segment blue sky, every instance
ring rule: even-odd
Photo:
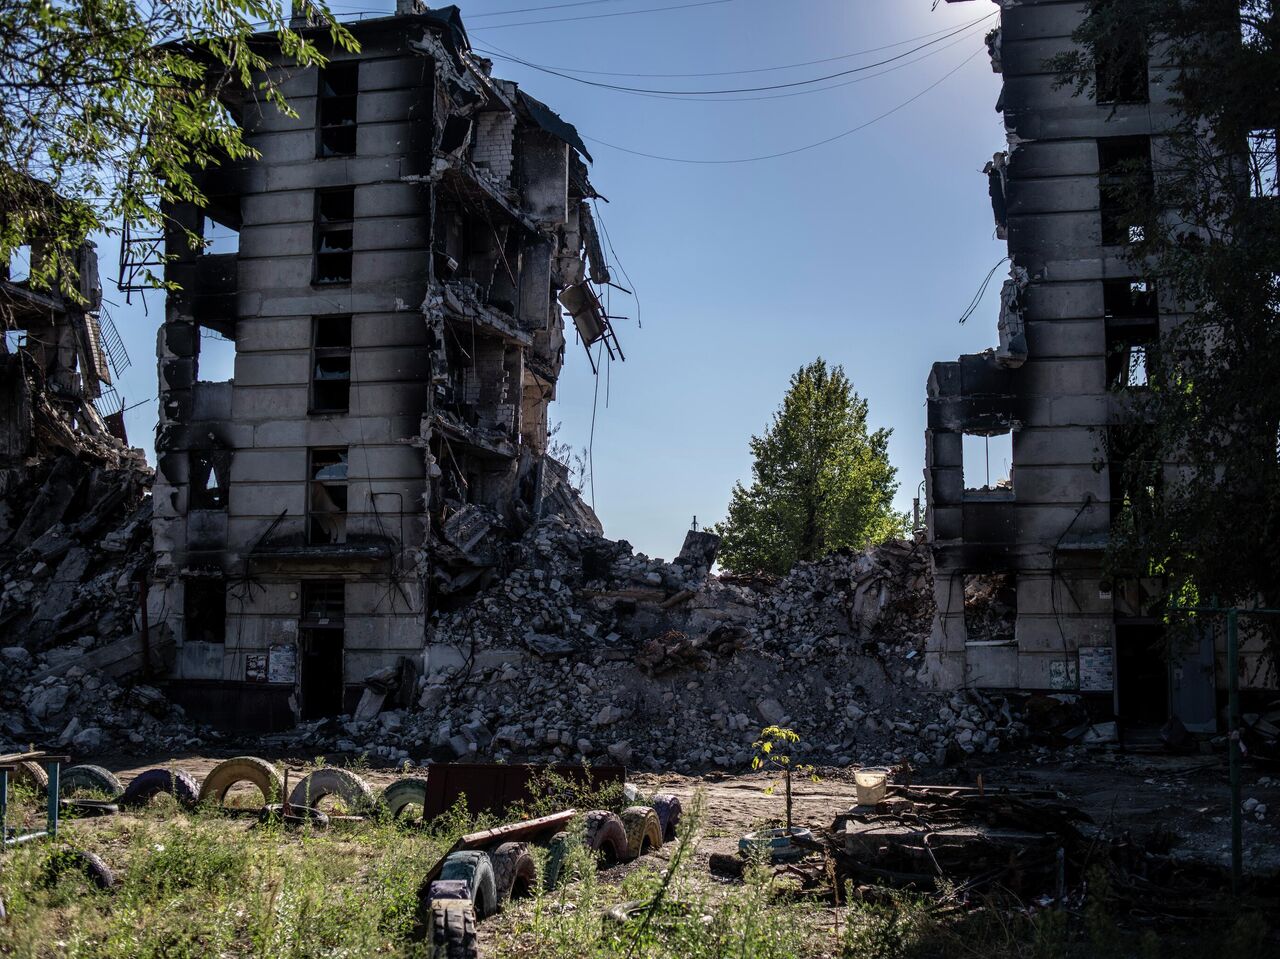
[[[995,103],[999,90],[981,39],[995,18],[891,64],[823,84],[697,100],[673,99],[597,88],[495,58],[495,75],[513,79],[577,126],[593,152],[592,183],[610,202],[599,204],[604,224],[639,296],[641,329],[630,297],[612,294],[625,361],[600,374],[593,446],[595,506],[610,534],[653,556],[674,556],[694,515],[703,525],[722,518],[734,481],[750,477],[749,437],[766,427],[794,370],[818,356],[842,365],[870,405],[872,425],[892,427],[891,458],[900,471],[899,508],[908,509],[922,477],[925,386],[931,363],[993,345],[999,283],[965,326],[956,322],[984,277],[1006,250],[995,236],[982,164],[1005,143]],[[762,70],[705,77],[578,75],[598,82],[665,90],[736,89],[799,81],[881,61],[994,12],[990,2],[941,3],[931,12],[931,0],[722,0],[608,0],[499,16],[482,15],[568,2],[564,0],[476,0],[460,4],[474,45],[560,70],[666,75]],[[154,343],[164,304],[154,293],[128,307],[109,281],[103,285],[134,362],[121,383],[126,404],[147,400],[126,415],[134,445],[151,446],[156,414]],[[563,424],[559,436],[577,448],[588,445],[597,385],[581,347],[571,342],[553,416]],[[673,163],[632,155],[599,143],[684,159],[737,159],[794,150],[849,130],[899,107],[898,111],[831,143],[776,159],[730,164]],[[337,0],[335,12],[391,10],[394,0]],[[102,248],[104,279],[113,276],[116,251],[109,241]],[[836,56],[846,58],[788,70],[761,69]],[[201,374],[215,380],[231,373],[215,369],[206,355]],[[855,58],[844,55],[922,37]],[[677,5],[664,12],[600,16]]]

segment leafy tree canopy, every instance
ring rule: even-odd
[[[354,50],[355,41],[320,2],[305,3],[304,15],[321,30],[304,33],[290,28],[288,12],[270,0],[7,0],[0,4],[0,263],[8,263],[17,247],[36,241],[42,254],[32,264],[31,281],[48,286],[89,232],[160,226],[162,202],[203,201],[194,175],[200,168],[253,156],[222,96],[234,84],[288,114],[277,78],[264,71],[279,55],[303,67],[325,62],[318,41]]]
[[[723,539],[719,560],[725,568],[736,572],[763,571],[784,574],[798,561],[812,560],[843,547],[859,548],[901,533],[904,519],[892,510],[892,499],[898,488],[895,468],[888,463],[887,446],[890,430],[867,431],[868,403],[859,397],[840,365],[829,369],[821,357],[794,374],[783,402],[763,436],[752,437],[753,481],[750,488],[735,484],[726,520],[713,528]]]

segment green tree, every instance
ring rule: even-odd
[[[252,157],[232,112],[242,91],[289,114],[280,86],[283,75],[267,68],[280,56],[303,67],[325,62],[319,44],[355,49],[355,41],[320,2],[305,2],[303,13],[320,31],[297,31],[276,0],[6,0],[0,4],[0,263],[8,263],[17,248],[33,241],[41,246],[30,275],[34,286],[49,285],[89,232],[162,226],[161,206],[165,202],[204,201],[194,174],[203,167]]]
[[[784,574],[797,562],[816,559],[837,549],[880,542],[903,531],[904,519],[891,508],[898,484],[887,454],[888,428],[867,432],[868,403],[859,397],[840,365],[830,369],[820,357],[793,375],[784,401],[764,435],[751,438],[753,481],[750,488],[735,484],[726,520],[713,528],[723,539],[719,560],[725,568],[736,572],[763,571]]]
[[[1168,600],[1174,603],[1213,597],[1240,606],[1280,604],[1280,376],[1280,203],[1276,180],[1276,128],[1280,111],[1280,21],[1274,0],[1089,0],[1075,50],[1050,64],[1077,95],[1096,97],[1096,65],[1106,62],[1113,74],[1150,50],[1152,90],[1168,91],[1176,119],[1168,138],[1159,142],[1154,186],[1115,184],[1142,233],[1129,252],[1134,276],[1154,277],[1161,298],[1161,341],[1149,350],[1147,388],[1125,391],[1130,424],[1107,437],[1111,459],[1122,463],[1111,497],[1124,505],[1112,531],[1111,562],[1117,575],[1163,576]]]

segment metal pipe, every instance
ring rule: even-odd
[[[1238,679],[1238,611],[1234,606],[1226,611],[1227,625],[1228,713],[1228,739],[1231,803],[1231,861],[1233,894],[1239,895],[1242,883],[1242,864],[1243,846],[1242,837],[1241,784],[1240,715]]]
[[[4,846],[16,846],[38,839],[43,838],[50,834],[45,831],[39,831],[18,836],[10,837],[4,839]]]
[[[60,761],[54,760],[45,763],[48,780],[47,793],[47,832],[51,838],[56,838],[58,833],[60,805]]]

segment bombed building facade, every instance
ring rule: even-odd
[[[430,10],[402,0],[395,15],[348,23],[361,51],[333,50],[323,69],[278,66],[282,89],[297,117],[286,116],[248,94],[227,101],[259,159],[213,166],[200,174],[208,205],[170,207],[165,276],[181,288],[170,294],[158,340],[160,400],[154,504],[155,576],[148,603],[152,629],[170,630],[176,645],[171,694],[197,716],[259,728],[352,711],[368,676],[384,671],[409,688],[421,666],[430,612],[483,579],[494,534],[518,531],[551,512],[598,533],[598,522],[569,486],[565,468],[548,455],[548,412],[566,350],[566,310],[587,343],[613,336],[593,286],[610,280],[591,216],[586,149],[572,126],[515,85],[490,76],[490,64],[471,52],[457,8]],[[201,349],[222,339],[234,341],[234,376],[220,383],[202,375]],[[187,231],[203,237],[220,230],[234,239],[193,249]]]
[[[999,102],[1008,144],[986,167],[998,237],[1007,239],[1010,273],[1001,290],[997,348],[934,365],[928,381],[926,456],[928,535],[934,559],[937,613],[927,656],[934,683],[944,686],[1082,691],[1126,720],[1160,723],[1173,714],[1191,731],[1216,730],[1216,692],[1226,677],[1211,635],[1166,656],[1163,627],[1149,605],[1160,584],[1138,579],[1111,582],[1104,567],[1109,530],[1123,508],[1128,397],[1146,386],[1145,348],[1180,321],[1180,309],[1154,276],[1137,275],[1128,253],[1143,227],[1127,220],[1122,185],[1138,177],[1155,189],[1174,115],[1162,75],[1159,49],[1136,37],[1123,69],[1099,62],[1095,95],[1074,96],[1070,85],[1060,86],[1047,60],[1073,47],[1072,35],[1085,12],[1082,3],[1021,1],[1001,3],[1000,25],[989,37],[993,66],[1004,82]],[[989,460],[997,457],[1011,462],[1008,476]],[[1252,681],[1264,675],[1253,654]]]

